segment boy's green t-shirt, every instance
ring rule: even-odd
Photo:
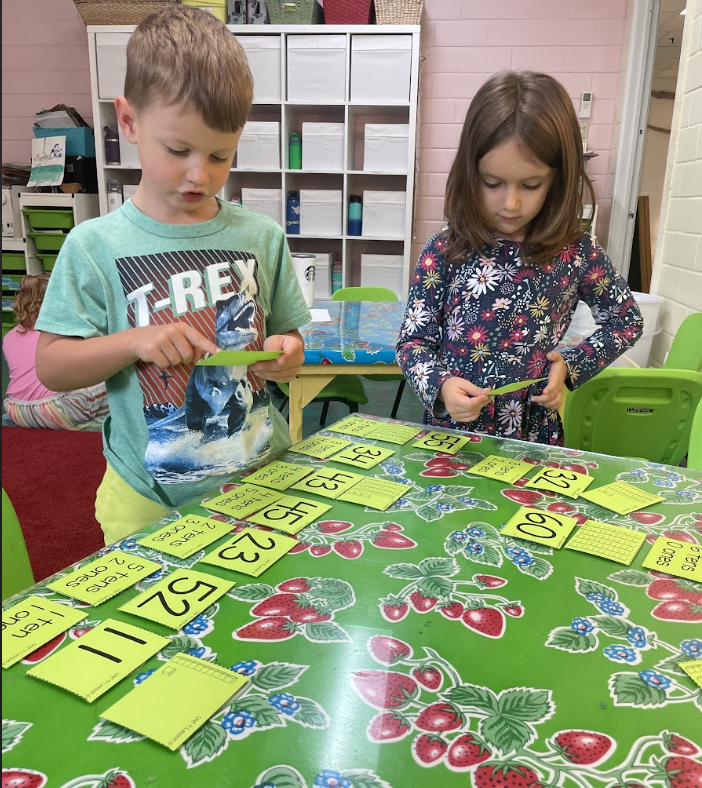
[[[286,333],[308,322],[311,317],[299,289],[282,229],[272,219],[223,200],[218,215],[208,222],[188,225],[165,224],[147,217],[129,200],[119,210],[76,226],[68,235],[57,260],[36,325],[37,330],[73,337],[98,337],[132,328],[185,321],[226,350],[261,350],[266,336]],[[265,383],[246,367],[176,366],[162,370],[152,363],[137,362],[106,380],[110,412],[102,431],[107,461],[136,492],[170,507],[180,506],[228,480],[233,473],[289,446],[288,426],[270,399]]]

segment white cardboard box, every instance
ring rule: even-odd
[[[344,123],[322,123],[302,122],[302,169],[325,172],[334,171],[344,171]]]
[[[126,138],[120,128],[118,133],[120,148],[120,166],[130,168],[140,168],[141,166],[138,150],[138,146],[130,143]]]
[[[307,101],[316,103],[344,102],[346,95],[346,35],[289,35],[287,39],[287,73],[288,77],[287,98],[292,101]]]
[[[282,189],[242,188],[242,202],[243,206],[249,209],[268,216],[275,220],[281,227],[283,226],[282,217]]]
[[[98,96],[101,99],[111,99],[123,94],[127,63],[126,56],[126,49],[131,33],[97,33],[95,38],[96,54]]]
[[[363,206],[362,237],[378,237],[403,239],[405,230],[405,212],[406,196],[405,192],[395,191],[371,191],[365,190],[363,194]]]
[[[257,36],[241,35],[236,38],[244,49],[249,63],[254,80],[254,102],[278,102],[282,99],[281,80],[281,36]]]
[[[350,94],[352,102],[381,103],[379,102],[400,103],[409,102],[412,47],[412,37],[408,35],[352,35],[352,45]]]
[[[300,234],[318,236],[340,236],[342,232],[342,191],[330,190],[304,190],[300,191]]]
[[[364,130],[364,171],[377,172],[388,172],[407,173],[407,167],[409,140],[409,124],[373,124],[367,123]]]
[[[399,299],[402,299],[403,289],[403,273],[404,259],[402,255],[361,254],[361,286],[384,287],[391,289]]]
[[[306,251],[305,254],[314,254],[315,258],[315,277],[314,298],[317,300],[331,300],[331,283],[332,253],[318,253]]]
[[[249,121],[245,125],[239,142],[237,154],[237,169],[262,170],[280,169],[280,122]]]

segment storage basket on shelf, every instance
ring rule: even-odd
[[[85,25],[137,25],[150,14],[159,10],[168,5],[180,4],[180,0],[73,0]]]
[[[53,270],[58,254],[44,254],[38,253],[34,256],[39,259],[42,265],[44,272],[49,272]]]
[[[31,230],[69,230],[74,227],[73,209],[41,208],[31,207],[33,208],[23,208],[22,212],[25,216]]]
[[[379,25],[387,24],[410,25],[419,25],[424,4],[424,0],[375,0],[376,20]]]
[[[371,0],[325,0],[324,5],[325,24],[341,25],[344,24],[368,24],[370,19],[370,14]]]
[[[321,21],[321,8],[316,0],[267,0],[267,6],[271,24],[300,24],[304,25],[317,24]]]
[[[28,232],[26,235],[32,239],[38,252],[58,252],[62,246],[67,234],[50,232]]]

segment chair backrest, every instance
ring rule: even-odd
[[[695,412],[690,435],[687,463],[688,467],[698,470],[702,470],[702,401],[700,401]]]
[[[2,596],[3,600],[33,585],[35,581],[29,560],[24,538],[15,510],[3,487],[2,492]]]
[[[391,289],[380,287],[347,287],[340,289],[333,293],[332,298],[333,301],[375,301],[379,302],[390,301],[398,301],[397,295]]]
[[[677,465],[687,453],[693,417],[702,395],[702,374],[685,370],[608,368],[568,395],[566,404],[564,428],[565,445],[570,448],[628,457],[640,457],[650,461]]]
[[[677,369],[692,370],[698,372],[702,371],[702,312],[697,312],[689,315],[681,324],[675,336],[668,355],[663,365],[664,369]]]

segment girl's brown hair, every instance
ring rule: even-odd
[[[184,5],[168,5],[143,20],[130,37],[127,47],[127,65],[124,94],[137,112],[159,102],[166,106],[180,105],[199,113],[209,128],[226,133],[236,132],[244,126],[253,98],[253,79],[244,50],[224,24],[208,11]]]
[[[563,86],[551,76],[542,73],[505,71],[494,75],[478,90],[467,111],[456,156],[448,177],[444,210],[449,225],[446,234],[446,260],[454,262],[493,243],[490,224],[482,207],[481,178],[477,163],[490,151],[514,137],[526,156],[537,160],[555,170],[553,181],[541,210],[527,228],[525,247],[529,259],[541,262],[549,261],[565,246],[575,241],[582,233],[583,198],[586,194],[591,204],[595,204],[594,188],[585,172],[580,128],[571,99]]]
[[[33,329],[37,319],[49,279],[49,275],[43,274],[41,275],[28,275],[23,278],[14,300],[13,309],[18,323],[24,330]]]

